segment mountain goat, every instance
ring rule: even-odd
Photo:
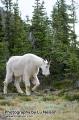
[[[49,69],[50,65],[47,60],[45,60],[42,58],[33,54],[27,53],[29,54],[26,54],[22,56],[12,56],[8,61],[6,65],[6,77],[4,83],[4,94],[7,94],[7,88],[9,83],[13,80],[13,75],[15,79],[14,80],[14,84],[16,88],[19,93],[23,93],[22,89],[20,88],[20,84],[21,78],[22,78],[25,85],[26,91],[26,95],[30,95],[31,94],[30,87],[30,79],[32,79],[32,82],[34,86],[33,85],[32,91],[34,91],[40,84],[39,80],[37,76],[39,72],[39,68],[41,68],[42,72],[42,74],[46,76],[50,74],[50,73]]]

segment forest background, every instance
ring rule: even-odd
[[[9,58],[10,57],[16,55],[22,55],[28,53],[32,53],[42,57],[45,59],[51,60],[50,72],[51,72],[50,76],[46,78],[41,75],[41,71],[39,75],[38,75],[41,82],[41,88],[48,86],[52,87],[53,86],[59,81],[59,82],[63,81],[67,83],[67,88],[70,84],[73,86],[79,87],[79,43],[78,38],[75,31],[75,24],[77,23],[76,8],[75,3],[74,5],[74,0],[71,0],[71,5],[66,4],[66,0],[57,0],[57,1],[53,7],[51,13],[51,18],[48,17],[46,11],[44,4],[45,4],[44,1],[40,3],[40,0],[35,0],[35,3],[33,7],[33,14],[31,19],[29,19],[29,16],[26,16],[26,20],[22,20],[19,10],[18,4],[18,0],[14,3],[13,0],[0,0],[4,7],[0,7],[0,82],[0,91],[2,91],[3,84],[4,78],[5,80],[6,67],[6,63]]]

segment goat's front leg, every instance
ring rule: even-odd
[[[22,95],[23,92],[21,88],[20,89],[20,85],[21,77],[15,77],[15,81],[14,84],[19,94],[20,92]]]
[[[25,76],[24,74],[23,79],[25,86],[26,90],[25,91],[27,96],[31,95],[30,84],[29,76],[28,78],[26,74]]]
[[[32,89],[32,91],[35,91],[40,84],[39,80],[37,76],[34,76],[32,82],[34,86]]]
[[[30,85],[30,81],[28,80],[25,81],[26,94],[27,96],[31,95]]]

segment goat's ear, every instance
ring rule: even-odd
[[[43,59],[43,63],[47,63],[47,60],[45,59]]]

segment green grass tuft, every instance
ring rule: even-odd
[[[64,95],[64,98],[70,101],[74,101],[75,100],[79,101],[79,95]]]
[[[6,105],[10,106],[11,104],[11,102],[10,101],[2,100],[1,102],[0,100],[0,105],[5,106]]]
[[[5,97],[4,96],[0,96],[0,99],[5,99]]]
[[[31,101],[32,100],[31,96],[24,96],[20,97],[22,96],[18,97],[21,99],[19,100],[26,101]]]
[[[50,96],[45,96],[41,99],[44,101],[51,101],[55,100],[54,96],[50,95],[52,96],[48,95]]]
[[[73,81],[71,80],[64,80],[60,81],[55,81],[53,84],[53,86],[57,89],[67,89],[72,87],[73,83]]]

